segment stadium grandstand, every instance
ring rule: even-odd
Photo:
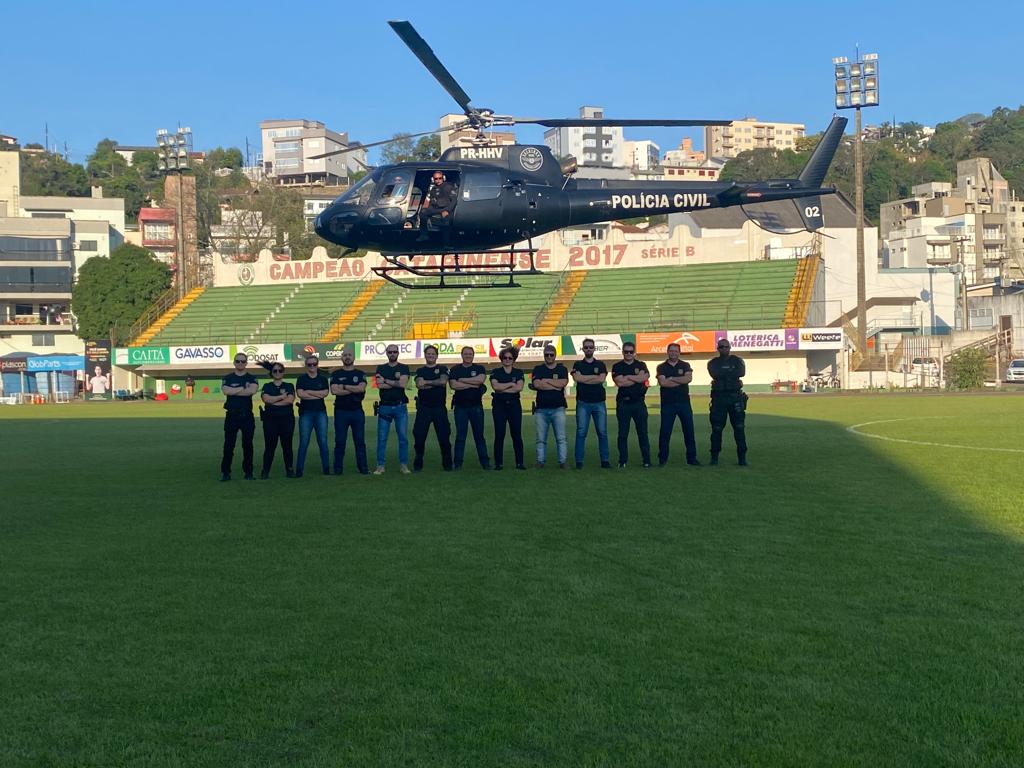
[[[606,330],[653,331],[680,328],[776,328],[793,319],[787,310],[799,281],[801,259],[676,266],[572,271],[530,278],[521,289],[410,290],[380,281],[308,282],[295,285],[209,288],[178,309],[173,317],[143,342],[155,345],[180,345],[222,342],[276,343],[314,340],[420,338],[447,336],[499,336],[507,333],[568,334]]]

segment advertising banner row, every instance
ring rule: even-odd
[[[501,350],[515,346],[519,348],[518,362],[541,362],[544,345],[553,344],[560,358],[579,356],[584,335],[526,336],[509,335],[505,337],[367,340],[327,344],[319,342],[283,344],[223,344],[190,346],[117,348],[114,353],[114,363],[119,366],[174,367],[227,367],[236,353],[245,353],[251,362],[301,362],[309,355],[315,355],[328,364],[340,363],[343,350],[351,348],[358,363],[381,363],[386,361],[385,349],[390,345],[398,346],[400,359],[407,361],[422,359],[424,346],[436,345],[441,362],[458,362],[463,346],[473,347],[477,361],[497,361]],[[845,342],[843,330],[832,328],[734,330],[709,330],[624,334],[591,334],[596,346],[596,357],[618,359],[624,342],[635,342],[638,356],[664,356],[669,344],[679,344],[682,354],[714,353],[719,339],[729,339],[734,352],[800,352],[812,350],[841,350]]]

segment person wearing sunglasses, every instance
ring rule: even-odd
[[[285,369],[281,362],[273,362],[266,365],[271,375],[271,380],[263,385],[260,397],[264,404],[261,417],[265,444],[260,480],[268,479],[278,444],[280,443],[287,478],[294,476],[293,456],[293,439],[295,424],[293,405],[295,401],[295,387],[290,383],[283,380]]]
[[[623,359],[612,366],[612,379],[617,388],[616,401],[618,464],[620,469],[626,468],[628,460],[628,441],[631,423],[635,424],[643,468],[651,468],[650,446],[648,434],[648,413],[645,402],[645,397],[649,379],[649,370],[644,362],[636,358],[636,347],[632,342],[624,342],[621,347]]]
[[[731,344],[725,337],[717,342],[716,346],[719,356],[710,360],[707,367],[712,380],[710,409],[711,439],[710,465],[717,465],[722,445],[722,436],[727,420],[731,422],[740,466],[747,466],[747,444],[745,436],[745,410],[748,396],[742,391],[742,379],[745,375],[745,363],[741,358],[731,353]]]
[[[427,192],[425,201],[419,213],[419,222],[420,232],[416,242],[424,242],[429,240],[428,224],[433,219],[441,229],[444,243],[448,242],[451,220],[451,214],[456,202],[456,189],[454,185],[446,180],[443,172],[438,170],[433,172],[430,186]]]
[[[494,470],[501,470],[503,465],[506,428],[511,437],[516,469],[526,470],[522,435],[522,411],[520,395],[525,383],[524,371],[514,367],[518,347],[503,348],[499,354],[500,366],[491,371],[490,378],[492,393],[492,415],[494,426]]]
[[[605,384],[607,376],[607,368],[604,362],[595,358],[596,343],[593,339],[587,338],[582,341],[583,358],[574,362],[571,374],[577,385],[576,416],[576,434],[574,454],[576,470],[583,469],[586,440],[592,418],[598,438],[601,468],[611,469],[607,423],[607,416]]]
[[[437,363],[438,349],[433,345],[426,345],[423,350],[425,365],[416,370],[414,380],[418,393],[416,397],[416,415],[413,427],[414,450],[413,471],[418,472],[423,470],[426,441],[429,430],[433,426],[441,455],[442,467],[443,471],[451,471],[453,467],[450,424],[448,418],[446,403],[446,391],[448,383],[448,367]]]
[[[569,381],[568,372],[564,365],[557,362],[556,348],[549,344],[544,347],[543,354],[544,362],[534,367],[531,374],[530,388],[536,391],[535,413],[536,443],[536,465],[538,469],[544,468],[547,456],[547,439],[549,431],[554,431],[559,469],[566,469],[568,457],[566,427],[566,416],[567,404],[565,396],[565,389]]]
[[[451,368],[449,372],[449,385],[453,391],[452,403],[456,428],[454,451],[454,469],[459,470],[462,466],[469,429],[472,429],[479,461],[483,470],[491,470],[484,430],[484,417],[482,401],[486,386],[486,371],[483,366],[474,362],[475,352],[474,347],[464,346],[461,351],[462,363]]]
[[[311,434],[315,431],[319,450],[323,474],[327,475],[331,474],[328,441],[328,420],[325,400],[330,392],[328,380],[319,370],[319,359],[314,356],[307,356],[305,360],[305,372],[296,379],[295,390],[299,403],[299,447],[294,476],[298,478],[302,477]]]
[[[377,445],[376,454],[377,466],[373,474],[382,476],[385,471],[385,464],[390,425],[394,424],[398,439],[399,469],[402,474],[409,474],[408,461],[408,398],[405,391],[411,371],[408,366],[398,361],[399,349],[396,345],[389,344],[385,351],[387,363],[376,366],[375,381],[379,391],[379,402],[376,409],[377,415]]]
[[[224,441],[221,468],[221,481],[229,481],[237,437],[241,432],[243,456],[242,465],[245,479],[253,480],[253,440],[255,428],[255,422],[252,409],[252,398],[259,389],[256,378],[246,370],[248,359],[244,352],[234,356],[234,370],[223,377],[221,390],[226,398],[225,404]]]
[[[335,395],[334,408],[335,432],[334,475],[342,475],[348,435],[350,429],[355,450],[357,471],[363,475],[369,474],[365,438],[365,416],[363,405],[367,383],[366,373],[354,367],[354,350],[347,346],[341,353],[342,367],[333,371],[330,378],[331,393]]]

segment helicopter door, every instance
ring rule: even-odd
[[[488,230],[501,228],[503,218],[503,176],[498,170],[474,170],[463,173],[462,185],[459,191],[459,199],[454,212],[453,224],[461,230]]]
[[[369,226],[400,229],[403,225],[412,187],[412,174],[407,171],[393,171],[384,175],[377,186],[374,197],[371,201],[366,221]]]

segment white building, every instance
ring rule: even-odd
[[[660,146],[650,140],[639,140],[637,141],[624,141],[624,155],[628,166],[637,171],[652,171],[660,166]]]
[[[366,162],[366,149],[360,149],[326,158],[313,159],[315,156],[347,148],[351,145],[347,133],[339,133],[326,128],[322,122],[298,119],[294,120],[269,120],[261,122],[262,164],[264,175],[282,184],[305,184],[337,185],[347,183],[349,174],[361,170]]]
[[[474,146],[474,140],[477,135],[477,130],[470,128],[463,128],[459,130],[451,130],[453,126],[465,121],[466,115],[450,113],[443,116],[440,120],[440,126],[443,130],[439,133],[440,143],[440,149],[442,154],[451,147],[469,147]],[[499,146],[516,144],[516,135],[510,131],[500,131],[488,130],[486,134],[489,145]]]
[[[557,157],[574,156],[582,167],[627,168],[624,146],[623,131],[622,127],[586,126],[580,127],[550,128],[544,132],[544,142]],[[603,108],[590,106],[580,107],[580,117],[584,119],[604,119]]]

